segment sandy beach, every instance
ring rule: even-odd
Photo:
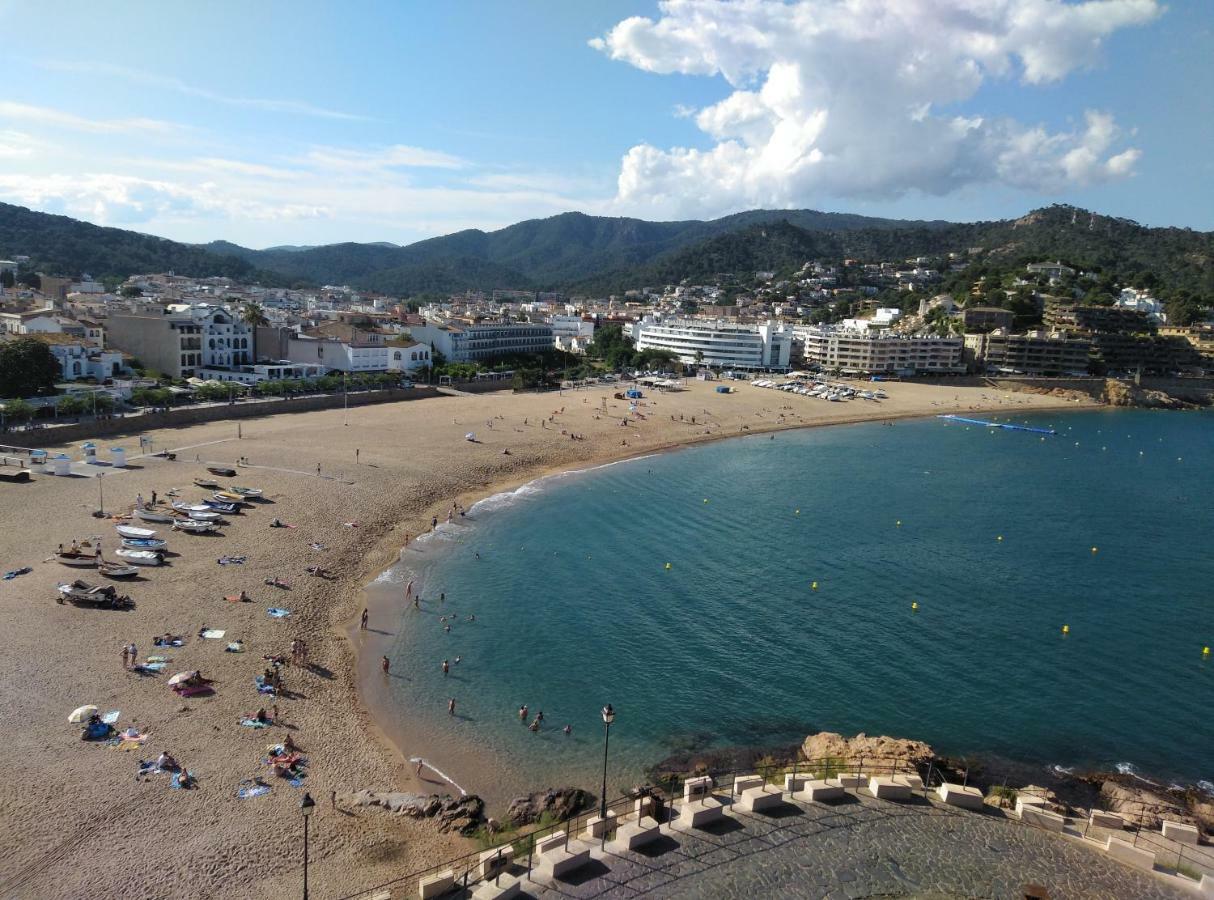
[[[177,461],[138,457],[127,471],[108,471],[102,480],[107,513],[129,514],[137,494],[197,500],[206,493],[192,484],[210,462],[231,466],[247,458],[233,483],[262,489],[266,500],[229,519],[216,536],[186,535],[146,522],[169,542],[168,566],[148,569],[134,582],[112,582],[137,603],[132,611],[97,610],[56,604],[56,584],[78,578],[99,582],[96,570],[66,568],[51,558],[56,545],[99,535],[108,557],[119,544],[113,521],[97,519],[98,479],[38,477],[32,484],[0,484],[0,571],[30,566],[33,572],[0,583],[0,619],[7,649],[0,661],[0,720],[6,724],[6,750],[0,758],[0,896],[59,897],[91,895],[278,897],[300,890],[302,857],[299,801],[306,789],[318,804],[311,826],[311,887],[318,898],[349,894],[469,849],[469,843],[410,820],[343,805],[343,796],[361,788],[443,791],[441,783],[415,779],[407,751],[385,741],[359,700],[356,659],[363,586],[398,557],[407,535],[421,534],[456,501],[465,504],[551,472],[748,432],[969,411],[1013,412],[1080,407],[1074,400],[988,388],[889,383],[883,402],[830,403],[739,384],[735,394],[716,394],[713,383],[690,383],[684,392],[647,396],[626,428],[627,402],[614,399],[615,386],[544,395],[464,395],[242,421],[213,423],[151,433],[157,447],[177,450]],[[310,666],[286,665],[278,724],[258,731],[237,724],[241,717],[275,701],[254,688],[265,654],[286,654],[293,639],[307,641]],[[128,751],[82,740],[67,714],[84,703],[121,712],[117,725],[151,732],[145,743]],[[307,778],[299,789],[273,777],[263,758],[289,734],[308,759]],[[197,790],[171,790],[167,774],[136,780],[137,763],[167,751],[198,777]],[[168,689],[169,675],[194,668],[215,681],[212,696],[182,699]],[[153,653],[172,657],[163,672],[144,676],[123,668],[121,650],[133,641],[141,660]],[[235,795],[241,780],[263,775],[272,792],[244,800]],[[186,637],[181,648],[152,647],[152,637],[169,631]],[[401,621],[377,610],[371,629],[391,633]],[[198,638],[202,625],[226,631],[223,641]],[[320,565],[333,573],[331,580],[307,576],[306,567]],[[137,453],[135,437],[105,441]],[[244,653],[224,653],[228,640],[243,639]],[[224,555],[247,557],[241,565],[217,565]],[[270,617],[269,606],[290,610],[287,618]],[[225,602],[243,589],[253,602]],[[295,527],[270,528],[274,517]],[[277,576],[289,589],[266,585]]]

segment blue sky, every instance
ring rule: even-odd
[[[22,3],[0,0],[0,27],[10,38],[0,102],[0,200],[188,241],[224,238],[250,246],[354,240],[406,242],[470,227],[493,228],[570,209],[659,219],[714,216],[757,207],[806,207],[910,218],[980,219],[1013,216],[1047,203],[1068,202],[1152,224],[1214,229],[1214,4],[1200,0],[1037,0],[710,0],[562,2],[344,3]]]

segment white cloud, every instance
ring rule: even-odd
[[[467,166],[467,162],[455,156],[439,151],[404,145],[395,145],[370,151],[333,147],[314,147],[303,157],[302,162],[313,167],[331,169],[338,173],[372,173],[396,169],[421,168],[459,169]]]
[[[0,119],[15,120],[76,131],[92,133],[147,133],[166,134],[182,130],[182,126],[158,120],[145,118],[95,119],[80,116],[57,109],[8,101],[0,101]]]
[[[43,68],[91,76],[96,75],[116,77],[130,82],[173,91],[186,96],[191,96],[231,106],[339,120],[366,121],[370,117],[324,108],[301,100],[245,97],[228,95],[187,83],[178,78],[166,76],[112,63],[62,60],[45,60],[38,63]]]
[[[696,125],[713,141],[709,149],[635,146],[624,155],[618,181],[617,207],[634,213],[656,215],[710,215],[751,206],[794,206],[821,195],[886,200],[915,190],[940,195],[971,184],[1000,183],[1029,190],[1052,192],[1130,175],[1140,151],[1119,146],[1123,134],[1109,114],[1088,110],[1082,126],[1061,132],[1005,118],[956,113],[956,105],[973,100],[988,80],[1015,78],[1027,86],[1053,82],[1099,61],[1103,41],[1118,29],[1150,22],[1163,11],[1155,0],[937,0],[665,0],[657,20],[632,16],[590,43],[611,57],[650,72],[721,76],[735,89],[727,98],[695,113]]]

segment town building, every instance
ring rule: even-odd
[[[1088,371],[1091,342],[1088,338],[1041,331],[1034,331],[1023,334],[1011,334],[1003,328],[986,333],[967,333],[964,338],[964,358],[971,371],[1034,375],[1085,375]]]
[[[60,333],[63,329],[52,307],[18,312],[0,312],[0,333],[18,335],[42,333]]]
[[[1026,266],[1026,270],[1031,274],[1038,275],[1043,275],[1051,279],[1059,279],[1065,276],[1070,276],[1076,274],[1076,270],[1059,262],[1042,262],[1038,263],[1031,263]]]
[[[553,330],[553,342],[556,349],[574,353],[584,353],[588,345],[593,339],[595,328],[594,320],[576,315],[554,315],[549,318],[549,323]]]
[[[1094,332],[1105,332],[1129,334],[1153,334],[1156,330],[1156,324],[1145,311],[1111,306],[1086,305],[1052,299],[1046,302],[1043,317],[1044,323],[1054,329],[1071,328]]]
[[[509,355],[541,353],[552,350],[554,345],[553,327],[546,323],[519,323],[495,321],[465,322],[454,318],[441,323],[430,321],[421,326],[411,326],[409,330],[414,339],[428,344],[449,363],[469,363],[489,360]]]
[[[286,359],[275,362],[264,362],[225,369],[214,370],[202,369],[193,380],[197,382],[215,381],[222,382],[230,382],[248,385],[266,381],[293,380],[319,378],[328,373],[325,366],[294,363]]]
[[[673,352],[684,365],[704,365],[717,368],[760,370],[785,370],[789,368],[792,339],[792,329],[772,321],[761,324],[746,324],[721,320],[675,319],[662,321],[650,316],[632,324],[632,336],[637,350],[658,349]]]
[[[125,367],[122,352],[104,350],[77,337],[60,333],[44,332],[29,335],[33,339],[46,344],[60,365],[62,381],[71,381],[92,378],[102,382],[120,375]]]
[[[932,335],[900,334],[823,325],[798,327],[794,330],[804,344],[804,361],[807,366],[825,371],[851,375],[892,374],[907,376],[918,374],[943,374],[964,372],[963,354],[963,339],[958,336],[941,337]]]
[[[965,308],[962,312],[962,320],[965,333],[969,334],[984,333],[1000,329],[1011,329],[1014,324],[1014,312],[998,307],[990,307],[978,306]]]
[[[192,306],[178,304],[163,306],[142,306],[137,312],[111,315],[108,320],[108,343],[136,358],[146,367],[172,377],[192,377],[202,370],[229,370],[254,363],[253,333],[251,328],[223,307],[201,304]]]
[[[405,373],[414,373],[430,368],[432,364],[432,352],[429,345],[421,342],[412,343],[390,343],[388,347],[389,353],[387,365],[387,370]]]

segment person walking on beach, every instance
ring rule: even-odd
[[[437,516],[432,516],[432,530],[437,530],[438,520]]]
[[[449,715],[454,716],[456,707],[456,702],[455,698],[450,698],[448,702],[448,709]]]
[[[129,645],[123,644],[121,654],[124,669],[129,669]]]
[[[389,674],[390,666],[390,659],[386,656],[381,657],[381,669],[384,674],[387,675]]]
[[[360,623],[360,630],[367,630],[368,625],[369,613],[368,609],[365,607],[361,614]]]
[[[131,667],[136,666],[137,652],[136,644],[132,642],[127,646]]]
[[[444,659],[441,666],[443,673],[445,677],[449,674],[449,660]]]
[[[406,592],[406,599],[408,599],[412,596],[414,583],[412,579],[407,585]]]

